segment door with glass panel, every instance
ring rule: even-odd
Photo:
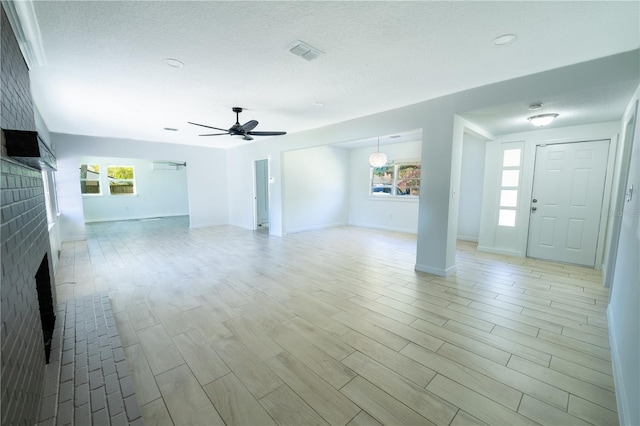
[[[527,255],[531,257],[594,267],[601,220],[601,214],[604,192],[609,145],[609,140],[601,140],[575,143],[553,144],[537,146],[532,198],[530,202],[530,217]]]

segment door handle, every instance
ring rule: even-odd
[[[538,200],[535,198],[531,201],[534,203],[537,203]]]
[[[533,211],[536,211],[538,209],[536,208],[538,207],[535,206],[531,207],[532,212]]]

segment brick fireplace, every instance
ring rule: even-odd
[[[54,319],[52,310],[56,302],[55,287],[42,176],[40,170],[8,157],[4,136],[0,164],[1,225],[0,230],[1,254],[1,382],[2,424],[35,424],[43,387],[46,358],[45,351],[46,332],[42,327],[49,328]],[[2,52],[0,64],[0,88],[2,95],[0,118],[0,128],[35,132],[36,128],[30,91],[28,70],[2,5],[0,28],[0,41]]]

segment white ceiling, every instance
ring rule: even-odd
[[[255,119],[261,123],[255,130],[285,130],[291,133],[351,119],[483,85],[640,48],[640,2],[589,1],[585,2],[351,2],[77,1],[38,1],[34,3],[47,65],[31,69],[32,95],[51,132],[139,139],[225,148],[247,142],[227,136],[197,137],[208,130],[187,124],[189,120],[227,129],[236,121],[231,106],[245,107],[239,122]],[[577,124],[599,117],[618,119],[634,88],[623,84],[605,93],[576,94],[559,99],[526,99],[521,104],[490,108],[465,114],[495,134],[528,130],[526,104],[537,101],[560,113],[558,123]],[[295,40],[302,40],[325,53],[310,63],[288,52]],[[495,48],[490,41],[506,32],[518,35],[516,43]],[[164,61],[170,57],[184,62],[184,68],[170,68]],[[178,128],[177,132],[164,131],[165,127]]]

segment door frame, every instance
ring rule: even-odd
[[[603,272],[603,285],[610,288],[614,278],[615,266],[622,222],[622,217],[621,213],[624,206],[627,183],[631,162],[631,157],[635,134],[635,130],[638,124],[639,101],[636,100],[632,108],[623,118],[623,128],[624,134],[620,135],[621,150],[618,175],[617,180],[617,187],[613,189],[616,193],[609,211],[610,212],[611,222],[608,226],[609,235],[608,240],[609,250],[607,254],[606,264],[606,268]]]
[[[266,192],[268,209],[268,215],[269,225],[271,225],[271,208],[270,189],[269,184],[271,180],[271,172],[270,174],[271,164],[270,157],[254,159],[252,163],[253,189],[253,195],[252,193],[253,201],[253,230],[257,230],[259,228],[258,217],[257,199],[258,195],[257,180],[257,175],[256,171],[257,163],[261,161],[266,161],[267,167],[267,181]],[[271,232],[271,226],[269,226],[269,232]]]
[[[527,223],[526,230],[526,241],[524,249],[525,257],[528,257],[529,245],[531,214],[531,199],[533,192],[533,188],[535,177],[535,170],[537,158],[537,152],[538,146],[598,141],[603,140],[609,140],[609,148],[606,168],[605,181],[598,231],[594,269],[598,270],[602,269],[604,254],[606,231],[607,230],[613,183],[615,160],[618,142],[618,138],[616,134],[615,136],[603,137],[575,138],[549,141],[545,140],[535,141],[529,149],[533,159],[530,171],[530,178],[527,187],[528,194],[523,194],[526,198]]]

